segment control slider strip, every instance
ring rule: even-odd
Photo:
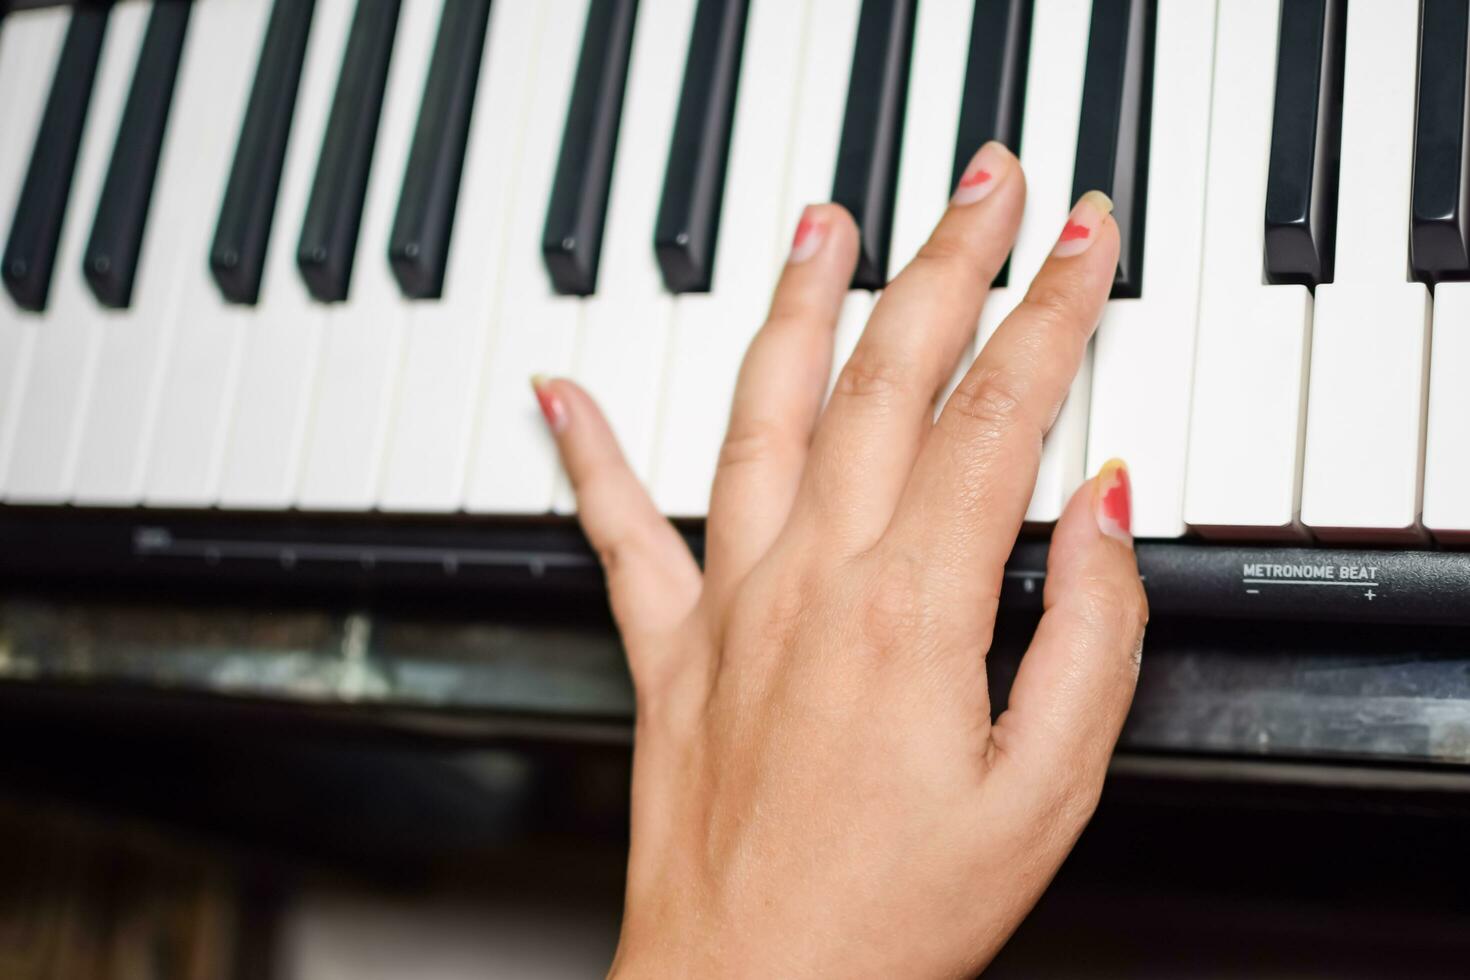
[[[152,513],[144,521],[131,512],[51,513],[42,508],[0,508],[0,575],[32,581],[41,575],[95,576],[97,580],[176,579],[193,583],[301,585],[419,591],[442,594],[506,587],[596,592],[603,584],[596,557],[570,521],[512,521],[490,524],[394,520],[304,520],[299,516]],[[1136,549],[1153,616],[1192,616],[1325,622],[1397,622],[1470,626],[1470,552],[1330,549],[1140,541]],[[1008,609],[1040,611],[1046,572],[1047,540],[1027,538],[1017,544],[1006,567],[1001,604]],[[697,556],[702,551],[702,529],[693,524],[683,532]]]

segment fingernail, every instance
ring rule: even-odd
[[[1127,467],[1123,460],[1114,458],[1104,464],[1093,482],[1093,509],[1099,528],[1103,534],[1132,547],[1131,520],[1131,484]]]
[[[1059,259],[1083,254],[1091,245],[1099,228],[1113,209],[1113,201],[1101,191],[1093,190],[1087,192],[1079,199],[1070,213],[1052,254]]]
[[[803,212],[797,227],[793,240],[789,258],[790,264],[797,264],[808,260],[819,251],[827,236],[827,224],[817,219],[814,207],[808,206]]]
[[[956,206],[964,206],[980,202],[996,188],[1008,165],[1008,153],[1000,142],[992,141],[982,146],[967,166],[952,196],[951,203]]]
[[[549,386],[549,380],[546,376],[538,374],[531,377],[531,384],[539,406],[548,426],[552,432],[558,434],[566,429],[569,419],[565,403]]]

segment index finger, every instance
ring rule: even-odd
[[[1011,249],[1024,205],[1025,183],[1017,158],[1002,145],[991,141],[978,150],[942,218],[919,253],[884,290],[854,352],[842,370],[817,427],[797,509],[808,508],[836,548],[861,551],[877,540],[891,521],[916,458],[933,425],[933,405],[973,337],[990,284]]]

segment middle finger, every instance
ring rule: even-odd
[[[797,508],[816,510],[818,522],[848,550],[861,551],[879,538],[890,519],[920,448],[933,424],[933,404],[974,333],[989,284],[1003,264],[1015,238],[1024,204],[1025,188],[1017,159],[1001,143],[991,142],[982,147],[969,164],[943,218],[918,255],[886,288],[853,354],[840,373],[828,405],[818,424]]]

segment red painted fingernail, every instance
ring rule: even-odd
[[[531,377],[531,384],[539,406],[548,426],[553,433],[559,434],[566,429],[569,419],[565,402],[550,388],[548,378],[538,374]]]
[[[817,219],[814,209],[809,206],[803,212],[794,236],[789,257],[790,264],[801,263],[811,258],[819,251],[827,236],[826,224]]]
[[[1132,547],[1131,523],[1131,483],[1127,467],[1123,460],[1114,458],[1104,464],[1093,483],[1093,508],[1095,517],[1102,533]]]
[[[1113,202],[1103,191],[1089,191],[1080,198],[1070,213],[1053,252],[1053,257],[1066,258],[1082,254],[1091,246],[1097,231],[1113,209]]]
[[[1009,154],[1000,143],[992,141],[985,144],[973,157],[961,178],[950,202],[957,207],[976,203],[988,196],[996,188],[1008,165]]]

